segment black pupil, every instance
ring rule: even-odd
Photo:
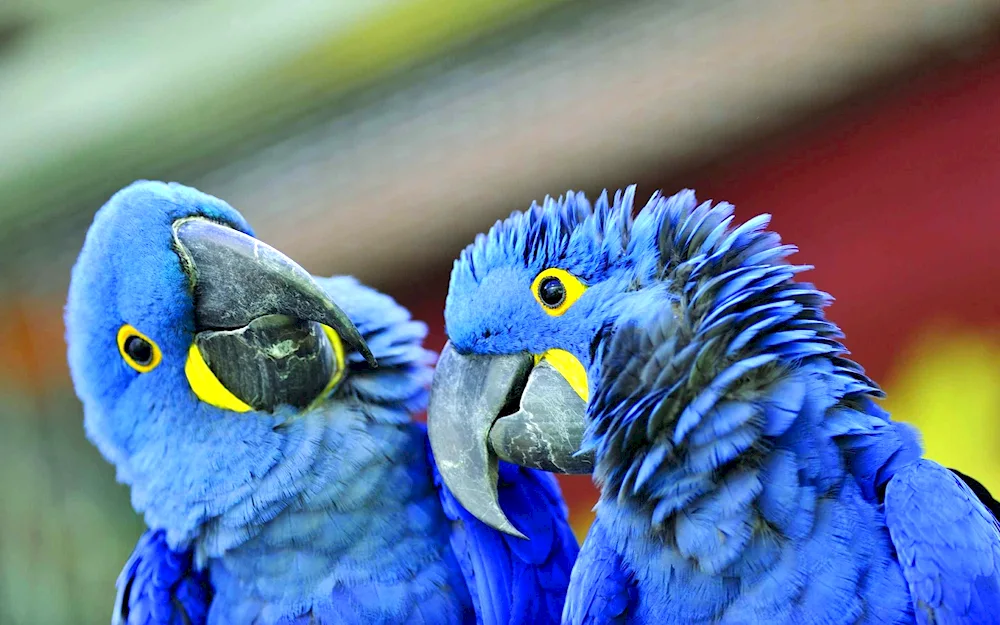
[[[145,340],[137,336],[131,336],[125,340],[125,351],[137,364],[145,366],[151,363],[153,356],[152,346]]]
[[[539,296],[542,302],[547,306],[552,308],[557,307],[565,300],[566,294],[564,285],[558,278],[552,277],[548,277],[543,280],[539,287]]]

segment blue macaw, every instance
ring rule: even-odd
[[[764,214],[735,227],[730,204],[697,203],[693,192],[652,197],[633,219],[634,186],[591,203],[579,192],[515,214],[469,245],[454,265],[445,313],[449,341],[437,365],[427,422],[445,482],[467,508],[492,526],[509,531],[509,522],[493,496],[491,467],[500,459],[553,471],[592,472],[601,492],[595,519],[573,571],[562,622],[569,624],[626,623],[916,623],[963,624],[1000,622],[1000,540],[994,499],[974,480],[923,458],[917,431],[891,419],[873,400],[883,395],[859,365],[846,358],[839,329],[821,312],[831,298],[793,276],[808,268],[784,261],[795,250],[766,229],[770,217]]]
[[[423,426],[411,418],[425,407],[433,355],[421,346],[427,328],[391,299],[346,277],[315,279],[284,255],[256,239],[243,217],[225,202],[182,185],[140,181],[116,193],[97,214],[73,271],[66,312],[68,356],[75,388],[84,406],[86,434],[113,465],[149,526],[119,578],[113,623],[225,624],[468,623],[499,624],[558,622],[577,549],[554,476],[508,464],[499,469],[501,505],[527,540],[501,533],[473,518],[441,485]]]

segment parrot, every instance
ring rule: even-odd
[[[513,525],[497,501],[496,467],[505,462],[553,472],[591,474],[600,495],[572,575],[561,622],[576,625],[606,623],[979,624],[1000,622],[1000,533],[996,500],[974,479],[924,458],[918,430],[893,418],[877,403],[884,393],[845,350],[843,332],[824,315],[832,297],[796,276],[811,267],[787,260],[797,250],[770,229],[767,213],[736,224],[731,203],[699,202],[690,188],[671,196],[657,192],[635,212],[635,185],[591,200],[574,191],[512,214],[475,239],[454,261],[445,307],[447,343],[437,363],[427,415],[430,440],[446,484],[465,508],[491,526],[510,533]]]
[[[65,314],[68,362],[88,438],[129,488],[133,507],[148,526],[118,578],[112,623],[124,625],[429,623],[511,624],[558,623],[578,548],[554,474],[507,463],[498,467],[499,497],[520,535],[501,532],[472,516],[443,485],[419,414],[426,408],[434,354],[421,346],[428,328],[392,299],[347,276],[316,278],[281,252],[258,239],[242,215],[224,201],[182,184],[140,180],[118,191],[96,213],[71,274]]]

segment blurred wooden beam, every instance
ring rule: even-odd
[[[798,120],[809,111],[842,99],[878,79],[939,56],[971,54],[987,35],[997,33],[1000,3],[992,0],[903,0],[788,3],[782,0],[736,0],[728,2],[621,2],[582,14],[564,11],[564,21],[514,49],[457,67],[415,89],[395,94],[396,105],[372,106],[311,133],[301,147],[283,146],[194,182],[224,197],[251,215],[263,237],[300,258],[314,271],[351,273],[376,282],[455,254],[473,235],[510,210],[525,208],[531,200],[572,187],[620,184],[637,175],[650,160],[676,167],[729,151],[734,145]]]
[[[64,289],[66,274],[94,210],[119,186],[141,176],[179,180],[225,198],[246,214],[264,239],[287,251],[316,273],[350,273],[381,285],[448,259],[496,218],[569,187],[597,188],[627,183],[653,162],[680,170],[796,122],[812,112],[939,57],[970,55],[999,30],[1000,0],[902,0],[787,3],[782,0],[619,0],[574,0],[544,14],[528,0],[418,0],[358,24],[341,36],[312,39],[244,77],[239,88],[204,101],[176,88],[181,71],[151,93],[126,87],[158,83],[158,76],[138,78],[157,64],[151,55],[133,66],[111,94],[96,88],[95,102],[83,97],[88,79],[105,80],[104,74],[79,65],[75,96],[49,103],[36,85],[33,93],[5,89],[0,67],[0,92],[41,110],[26,118],[0,114],[0,141],[11,147],[0,154],[0,236],[5,270],[20,262],[37,276],[46,266],[54,273],[31,283],[44,290]],[[45,110],[67,110],[89,106],[103,125],[122,126],[107,135],[57,116],[47,130]],[[123,115],[114,98],[132,93],[166,115],[158,118]],[[211,66],[236,72],[246,40],[227,48],[228,62]],[[440,59],[400,73],[412,51]],[[264,11],[242,33],[268,32]],[[456,56],[451,45],[478,37],[480,41]],[[516,28],[498,29],[498,23],[536,15]],[[208,0],[218,15],[235,0]],[[36,144],[51,157],[24,156]],[[185,29],[162,24],[164,38]],[[207,74],[194,72],[199,85],[214,80]],[[10,101],[0,97],[0,113],[12,111]],[[24,270],[8,272],[23,285]],[[326,20],[318,29],[344,25]],[[33,120],[35,131],[17,128]]]
[[[543,10],[565,0],[281,0],[201,0],[197,2],[95,3],[90,9],[42,22],[0,58],[0,242],[23,239],[41,224],[84,210],[89,213],[117,188],[139,177],[186,177],[264,137],[282,133],[283,128],[346,92],[384,80],[386,76],[504,25]]]

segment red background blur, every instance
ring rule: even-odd
[[[828,312],[847,334],[846,344],[857,361],[881,384],[915,366],[913,348],[928,331],[947,336],[981,333],[986,350],[1000,325],[1000,110],[1000,50],[980,64],[941,66],[861,100],[843,105],[795,131],[750,148],[678,180],[677,174],[659,175],[655,169],[641,177],[639,199],[660,188],[669,193],[687,187],[695,189],[699,198],[733,202],[740,221],[763,212],[773,214],[772,227],[801,250],[793,260],[817,267],[803,276],[838,299]],[[428,346],[439,351],[445,341],[441,310],[449,270],[444,267],[421,280],[419,287],[402,289],[400,299],[432,327]],[[582,530],[592,518],[590,510],[598,495],[587,477],[562,477],[563,489],[577,527]],[[976,426],[954,413],[954,428],[972,428]],[[979,467],[991,482],[995,467]],[[1000,385],[1000,368],[987,372]],[[918,420],[916,414],[898,416]]]

